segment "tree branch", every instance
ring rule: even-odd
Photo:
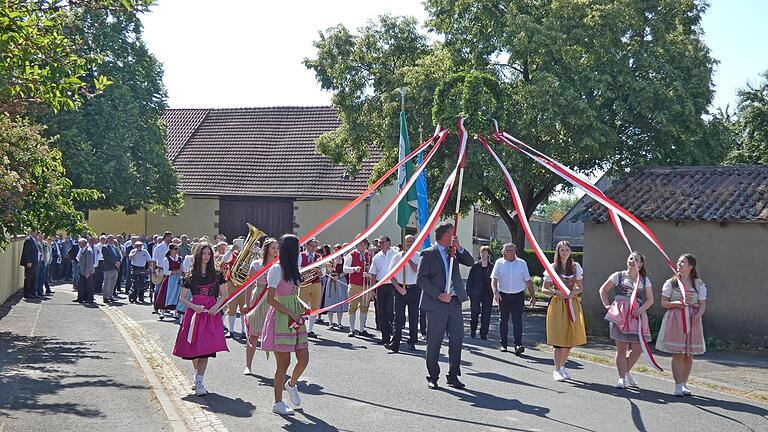
[[[489,200],[494,209],[504,221],[512,234],[516,229],[516,222],[515,218],[516,214],[516,211],[511,214],[506,209],[503,204],[487,186],[482,186],[482,192],[484,196]]]

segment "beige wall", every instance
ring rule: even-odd
[[[197,197],[187,195],[184,199],[184,205],[179,216],[171,216],[163,214],[151,213],[147,214],[143,211],[133,215],[127,215],[120,211],[90,211],[88,222],[95,232],[119,233],[124,231],[128,233],[145,234],[161,234],[166,231],[170,231],[177,235],[185,233],[192,237],[199,237],[206,234],[210,238],[219,232],[215,226],[218,222],[219,197]]]
[[[704,317],[705,336],[735,340],[748,337],[768,337],[768,316],[765,312],[765,304],[768,300],[768,274],[763,243],[760,239],[768,239],[768,224],[740,223],[721,224],[706,222],[688,222],[676,224],[669,222],[651,222],[647,225],[654,232],[674,263],[682,253],[693,253],[698,259],[698,274],[708,287],[707,311]],[[604,312],[597,291],[611,273],[626,268],[627,251],[610,223],[598,224],[586,223],[585,227],[584,250],[584,279],[585,283],[584,310],[589,316],[586,321],[598,332],[607,332],[607,325],[602,319]],[[647,266],[657,302],[651,309],[652,313],[660,315],[664,312],[659,303],[661,285],[672,274],[663,258],[649,242],[631,226],[624,224],[632,246],[647,257]]]
[[[25,237],[21,237],[11,240],[10,245],[4,251],[0,251],[0,268],[4,270],[0,274],[0,304],[4,303],[6,300],[23,287],[24,274],[24,270],[19,264],[24,241]]]

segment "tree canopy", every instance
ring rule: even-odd
[[[730,125],[736,143],[730,154],[726,158],[725,162],[731,164],[768,164],[768,70],[762,74],[763,81],[756,87],[748,86],[737,93],[738,97],[737,111]]]
[[[316,42],[317,56],[304,62],[314,72],[322,88],[331,91],[342,122],[340,127],[318,139],[318,149],[336,162],[358,167],[372,145],[380,148],[385,156],[376,173],[396,160],[398,87],[408,88],[406,108],[409,125],[421,125],[430,132],[434,122],[455,129],[456,115],[466,116],[470,135],[491,133],[491,116],[513,135],[583,173],[609,169],[619,171],[642,164],[704,164],[713,162],[702,117],[713,97],[711,76],[714,62],[702,39],[700,20],[706,4],[691,0],[662,0],[590,2],[577,1],[477,0],[470,2],[450,0],[426,0],[427,28],[436,36],[430,41],[413,18],[382,16],[354,33],[340,25],[322,32]],[[476,144],[471,143],[463,192],[464,211],[477,201],[501,215],[519,243],[523,234],[509,212],[513,206],[495,165]],[[520,156],[497,145],[498,153],[514,176],[528,216],[562,181]],[[430,168],[428,175],[432,182],[444,176],[448,163]],[[453,158],[456,146],[446,146],[441,156]]]

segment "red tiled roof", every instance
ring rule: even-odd
[[[730,221],[753,222],[768,222],[768,166],[709,166],[705,167],[674,167],[640,168],[633,171],[613,183],[605,192],[607,196],[630,211],[641,220],[688,221],[706,221],[725,222]],[[605,207],[592,200],[582,215],[583,219],[598,223],[608,222],[608,214]]]
[[[310,198],[353,198],[366,189],[373,165],[382,157],[375,148],[354,179],[345,178],[346,167],[332,165],[328,158],[316,152],[315,141],[323,133],[334,130],[341,124],[334,107],[269,107],[264,108],[211,109],[207,110],[169,109],[163,116],[168,125],[169,158],[180,176],[180,188],[184,193],[226,196],[244,196]]]

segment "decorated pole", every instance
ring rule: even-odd
[[[458,180],[458,184],[452,238],[456,236],[458,227],[460,207],[464,172],[466,160],[466,151],[460,154],[461,159]],[[449,294],[452,280],[452,274],[455,258],[455,248],[452,244],[450,253],[448,274],[446,276],[446,281],[445,292]],[[458,123],[458,127],[460,135],[460,140],[459,151],[461,152],[465,149],[467,140],[467,132],[464,126],[464,119],[459,116]]]

